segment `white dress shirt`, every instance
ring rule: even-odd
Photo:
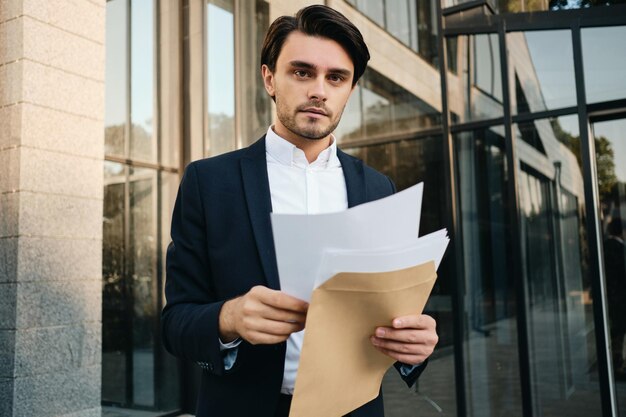
[[[344,174],[337,156],[337,148],[334,136],[331,145],[319,154],[317,159],[309,164],[304,152],[276,134],[270,126],[266,135],[266,159],[273,213],[292,214],[315,214],[342,211],[348,208],[347,193]],[[293,394],[304,334],[304,330],[293,334],[288,338],[281,393],[286,394]],[[229,343],[220,343],[220,348],[223,352],[225,369],[231,369],[235,362],[241,338]],[[404,365],[400,368],[401,375],[406,376],[418,366]],[[294,244],[306,244],[306,236],[302,236],[302,242],[294,242]]]
[[[290,214],[315,214],[342,211],[348,208],[347,193],[344,175],[337,154],[336,142],[334,136],[330,146],[320,153],[317,159],[309,164],[303,151],[279,136],[269,127],[266,137],[266,157],[273,213]],[[287,347],[283,380],[281,392],[285,394],[293,394],[304,333],[303,331],[291,335],[287,341]],[[294,244],[306,245],[306,236],[302,236],[302,242],[294,242]]]

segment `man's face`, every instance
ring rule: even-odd
[[[311,36],[295,31],[288,36],[278,57],[274,74],[264,65],[262,69],[265,87],[269,94],[275,97],[278,120],[274,127],[276,133],[293,143],[304,140],[316,140],[328,138],[338,124],[347,101],[353,89],[352,84],[354,67],[349,55],[337,42],[326,38]]]

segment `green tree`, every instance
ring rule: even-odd
[[[615,157],[611,142],[603,136],[595,138],[596,166],[599,190],[601,199],[610,194],[612,189],[618,180],[615,171]],[[551,123],[555,135],[558,140],[564,144],[573,152],[577,159],[579,166],[582,167],[580,136],[574,136],[563,130],[559,122],[555,119]]]

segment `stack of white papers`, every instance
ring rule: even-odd
[[[338,273],[345,272],[371,272],[376,273],[400,270],[432,261],[439,266],[449,240],[445,229],[418,238],[423,188],[423,182],[386,198],[357,206],[341,212],[313,215],[271,214],[281,291],[306,301],[310,301],[313,290]]]

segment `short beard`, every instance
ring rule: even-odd
[[[317,103],[308,103],[297,108],[293,116],[290,117],[288,111],[282,111],[281,107],[277,102],[277,116],[281,123],[291,132],[306,139],[313,140],[320,140],[329,136],[336,128],[340,121],[343,112],[343,108],[338,117],[334,120],[332,120],[332,114],[328,114],[328,110],[323,105],[321,106]],[[314,125],[302,127],[298,126],[295,120],[296,114],[308,107],[313,107],[320,108],[327,112],[327,116],[331,120],[331,124],[327,128],[322,129]]]

